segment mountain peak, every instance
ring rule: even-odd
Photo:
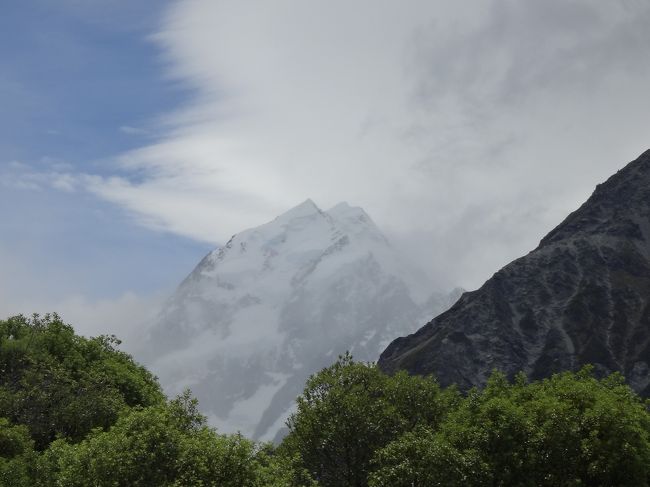
[[[378,366],[389,373],[402,368],[413,374],[434,374],[444,386],[455,383],[464,389],[485,384],[492,370],[497,369],[509,375],[522,371],[535,380],[566,370],[575,370],[585,364],[593,364],[598,375],[621,371],[634,390],[650,397],[650,150],[646,152],[597,187],[592,196],[543,239],[537,249],[505,266],[477,290],[463,295],[451,309],[435,318],[414,334],[395,340],[381,355]]]
[[[306,200],[277,217],[271,222],[258,228],[265,228],[285,232],[288,225],[294,231],[314,231],[316,227],[333,228],[349,236],[365,236],[381,242],[388,243],[382,233],[367,213],[360,207],[351,205],[344,201],[337,204],[327,211],[322,211],[310,198]]]
[[[650,149],[614,174],[603,183],[598,185],[590,198],[540,241],[540,247],[567,239],[573,239],[596,235],[607,236],[625,236],[631,239],[643,238],[642,230],[638,222],[650,213]]]
[[[348,202],[344,201],[342,201],[335,205],[335,206],[328,210],[328,213],[332,212],[343,211],[341,212],[347,211],[353,208]]]
[[[350,205],[346,202],[341,202],[325,212],[347,233],[353,235],[364,235],[381,242],[388,243],[384,236],[369,215],[360,207]]]
[[[196,267],[165,306],[147,341],[147,349],[156,351],[151,365],[171,396],[191,386],[213,426],[228,432],[240,431],[266,441],[274,438],[293,409],[293,402],[308,377],[349,349],[358,360],[372,361],[393,337],[413,331],[423,322],[422,318],[448,307],[448,299],[420,299],[421,288],[430,288],[402,260],[401,254],[390,246],[362,209],[343,203],[324,213],[309,199],[269,222],[240,232],[221,248],[215,250]]]
[[[337,204],[328,210],[327,209],[327,213],[333,217],[346,216],[356,216],[363,215],[367,217],[367,215],[363,208],[356,206],[352,206],[344,201]]]
[[[312,200],[308,198],[301,203],[294,207],[288,210],[276,218],[276,220],[290,220],[295,218],[299,218],[308,217],[319,214],[322,214],[322,212],[318,206]]]

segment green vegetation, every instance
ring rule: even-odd
[[[495,371],[485,389],[462,395],[454,388],[442,389],[433,378],[383,374],[373,364],[357,363],[348,354],[310,378],[289,422],[289,434],[279,447],[256,443],[237,435],[221,435],[208,426],[189,392],[167,401],[154,377],[117,348],[119,342],[113,337],[81,338],[56,315],[28,319],[19,315],[0,323],[0,486],[65,486],[231,486],[246,487],[351,486],[356,487],[507,486],[650,486],[650,416],[647,405],[626,386],[620,374],[597,380],[588,366],[577,373],[562,373],[543,381],[528,383],[523,374],[510,381]]]
[[[297,412],[289,420],[290,433],[280,448],[300,457],[303,467],[324,486],[354,486],[367,485],[367,477],[372,468],[371,462],[375,453],[390,442],[421,423],[438,426],[450,409],[460,401],[460,395],[454,390],[442,391],[433,380],[419,377],[410,377],[403,373],[390,377],[382,373],[374,366],[353,362],[350,355],[345,355],[330,367],[323,370],[308,381],[303,395],[298,398]]]
[[[64,438],[72,442],[80,441],[95,427],[107,428],[115,423],[121,411],[128,407],[153,405],[164,403],[164,397],[156,380],[147,370],[137,364],[126,354],[115,349],[119,342],[115,337],[102,337],[87,339],[75,335],[72,327],[63,323],[57,315],[48,315],[43,318],[36,316],[30,319],[19,316],[0,322],[0,416],[9,419],[11,423],[26,425],[37,449],[42,450],[57,438]]]
[[[484,389],[463,396],[453,388],[441,389],[432,378],[410,377],[403,373],[388,377],[371,364],[356,363],[347,355],[310,379],[303,394],[298,400],[298,410],[289,421],[290,433],[279,450],[298,456],[302,467],[324,486],[418,487],[446,486],[647,486],[650,482],[650,416],[646,405],[626,384],[618,373],[598,381],[589,366],[576,373],[562,373],[540,382],[528,383],[522,373],[511,383],[501,374],[495,372]]]

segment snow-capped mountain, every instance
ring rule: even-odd
[[[459,297],[460,291],[417,298],[418,289],[432,289],[405,264],[364,210],[341,203],[324,212],[309,199],[268,223],[233,236],[227,244],[209,253],[183,282],[168,302],[148,336],[147,347],[157,355],[147,360],[169,393],[174,395],[188,386],[199,399],[201,407],[212,423],[224,432],[240,431],[250,437],[272,440],[282,427],[309,375],[330,364],[347,349],[359,360],[375,360],[393,338],[414,331],[431,317],[449,307]]]

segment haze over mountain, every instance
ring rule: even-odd
[[[254,438],[273,439],[283,425],[308,376],[334,361],[348,349],[357,360],[374,361],[393,337],[416,330],[430,315],[443,311],[461,294],[458,290],[447,293],[432,292],[432,283],[408,266],[399,250],[393,248],[363,209],[343,203],[323,212],[309,199],[268,223],[233,236],[227,244],[209,253],[183,282],[168,302],[146,341],[150,356],[142,355],[172,395],[188,386],[199,399],[202,409],[220,430],[230,432],[239,431]]]
[[[536,249],[501,269],[477,291],[465,293],[451,309],[435,318],[414,334],[396,339],[382,354],[378,365],[387,372],[404,369],[413,374],[435,374],[442,384],[458,383],[463,389],[483,385],[494,367],[511,375],[522,370],[533,378],[541,378],[562,370],[574,370],[587,363],[592,363],[600,373],[621,371],[635,390],[646,396],[650,393],[650,149],[597,187],[592,196],[544,238]]]

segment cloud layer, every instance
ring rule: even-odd
[[[364,207],[384,230],[442,283],[476,286],[500,266],[534,246],[541,237],[588,196],[595,185],[649,146],[647,127],[650,78],[650,5],[644,1],[548,0],[544,2],[506,0],[455,2],[450,0],[399,2],[395,1],[255,2],[184,0],[173,3],[153,39],[160,47],[170,76],[190,86],[196,94],[189,104],[159,120],[160,137],[148,145],[120,156],[114,176],[73,175],[79,185],[133,212],[143,224],[214,243],[222,242],[235,232],[261,223],[308,197],[327,208],[342,200]],[[75,184],[59,175],[57,182],[64,190]]]

